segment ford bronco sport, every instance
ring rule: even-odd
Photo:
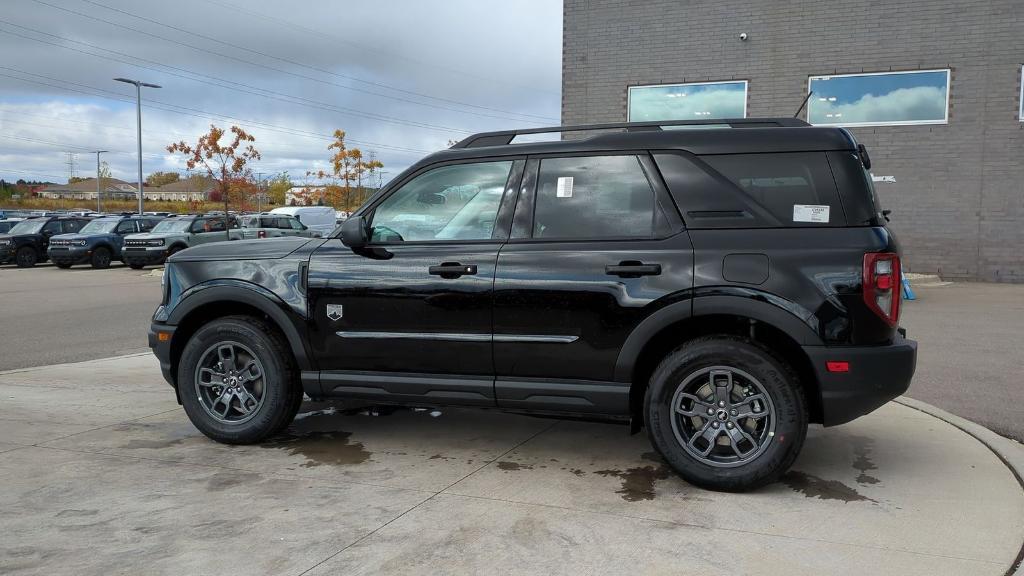
[[[898,326],[900,307],[900,251],[873,193],[867,151],[843,128],[812,127],[796,119],[745,119],[580,126],[477,134],[420,161],[371,198],[331,238],[245,241],[191,248],[168,259],[162,303],[155,312],[148,340],[193,425],[217,442],[253,444],[277,434],[293,420],[304,393],[315,399],[334,397],[384,404],[477,406],[524,412],[618,419],[646,431],[653,446],[680,475],[695,485],[720,490],[747,490],[778,479],[798,456],[809,422],[835,426],[870,412],[906,390],[915,370],[916,346]],[[521,133],[602,131],[587,138],[538,143],[511,143]],[[686,124],[689,130],[661,129]]]
[[[35,266],[39,262],[45,262],[48,258],[47,250],[52,237],[57,235],[76,232],[89,223],[89,219],[78,217],[66,217],[47,216],[26,219],[13,226],[6,234],[0,235],[0,264],[14,262],[18,267],[27,268]]]
[[[122,259],[125,264],[134,269],[140,269],[149,264],[162,264],[168,256],[195,245],[226,240],[239,240],[241,235],[236,218],[230,215],[226,221],[223,215],[185,215],[165,218],[148,232],[130,235],[125,238],[122,253]]]
[[[69,268],[75,264],[88,262],[93,268],[102,269],[108,268],[113,260],[120,260],[125,236],[142,232],[149,232],[161,219],[156,217],[113,216],[99,218],[91,221],[76,233],[62,234],[51,238],[47,253],[56,266],[60,268]]]

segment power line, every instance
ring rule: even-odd
[[[334,136],[279,126],[254,120],[240,118],[150,99],[147,103],[147,107],[177,114],[191,116],[210,121],[216,120],[236,122],[276,132],[334,141]],[[64,83],[85,88],[86,90],[77,89],[2,73],[0,75],[29,83],[47,86],[55,89],[74,92],[116,101],[130,103],[134,101],[121,93],[71,81],[51,77],[1,65],[1,69],[56,82]],[[400,152],[427,153],[432,151],[353,139],[346,139],[351,143],[382,148]]]
[[[401,93],[430,99],[455,105],[522,117],[516,118],[477,113],[444,106],[440,106],[326,81],[322,79],[272,67],[259,63],[245,60],[176,40],[108,21],[88,14],[53,5],[41,0],[32,0],[38,3],[68,12],[73,14],[127,29],[197,50],[283,73],[350,90],[423,106],[492,118],[521,121],[525,118],[546,121],[558,121],[549,117],[488,107],[400,88],[383,83],[368,80],[295,61],[205,35],[91,0],[81,0],[87,3],[140,20],[236,49],[340,78]]]
[[[283,102],[389,123],[450,132],[469,133],[468,130],[446,126],[423,123],[375,113],[364,112],[298,96],[291,95],[257,87],[235,81],[222,80],[215,77],[116,51],[16,24],[0,19],[0,23],[58,39],[63,41],[82,45],[94,49],[149,63],[211,80],[206,80],[143,65],[117,58],[91,52],[0,28],[0,32],[64,49],[153,71],[196,82],[215,86]]]

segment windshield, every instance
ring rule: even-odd
[[[29,220],[23,221],[13,227],[10,231],[10,235],[23,234],[34,234],[39,232],[47,222],[46,218],[45,219]]]
[[[82,234],[99,234],[112,232],[116,227],[120,220],[93,220],[84,226],[79,232]]]
[[[183,232],[188,230],[192,222],[191,220],[163,220],[152,229],[151,233]]]

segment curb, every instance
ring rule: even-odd
[[[1024,491],[1024,445],[996,433],[980,425],[945,411],[932,405],[904,396],[899,396],[893,401],[909,408],[914,409],[943,421],[955,427],[974,438],[991,451],[1012,473]],[[1024,576],[1024,543],[1023,541],[1020,550],[1005,573],[1006,576]]]
[[[153,353],[149,351],[141,351],[139,352],[130,353],[115,356],[96,359],[73,362],[60,363],[51,365],[44,365],[27,367],[8,370],[0,371],[0,376],[25,372],[48,368],[86,364],[90,364],[147,355]]]

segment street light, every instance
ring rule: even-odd
[[[100,154],[109,152],[105,150],[99,150],[90,152],[96,154],[96,174],[97,204],[97,212],[102,213],[101,200],[101,177],[100,172],[101,168],[100,161]]]
[[[138,178],[138,211],[139,215],[143,215],[143,180],[142,157],[141,113],[141,87],[161,88],[161,86],[140,81],[123,78],[115,78],[116,81],[132,84],[136,87],[137,97],[137,122]]]

